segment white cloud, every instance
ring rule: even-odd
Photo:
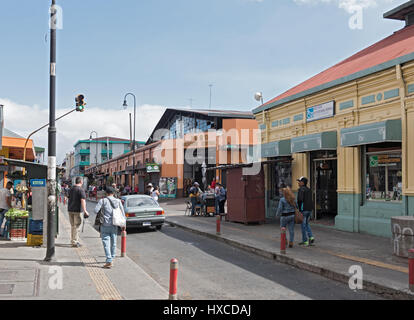
[[[106,136],[110,136],[129,139],[129,113],[132,113],[132,122],[133,120],[133,106],[124,111],[119,108],[109,109],[104,109],[97,107],[87,107],[84,113],[75,112],[56,122],[57,132],[57,162],[61,163],[66,153],[73,150],[73,145],[79,140],[84,139],[88,139],[92,130],[96,131],[100,137]],[[48,123],[49,117],[49,110],[35,105],[31,106],[19,104],[10,100],[0,98],[0,104],[4,104],[4,126],[22,136],[26,137],[32,132],[38,128]],[[167,107],[156,105],[141,105],[137,106],[136,123],[136,140],[146,141],[157,123]],[[36,146],[47,147],[48,143],[48,130],[47,127],[37,133],[32,138]],[[56,117],[70,111],[70,109],[58,109],[56,112]]]

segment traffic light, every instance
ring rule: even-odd
[[[80,94],[81,95],[76,96],[75,100],[76,104],[76,111],[83,112],[85,108],[86,103],[84,101],[84,95]]]

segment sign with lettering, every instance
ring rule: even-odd
[[[331,101],[326,103],[308,108],[307,109],[306,118],[307,122],[333,117],[335,113],[335,101]]]

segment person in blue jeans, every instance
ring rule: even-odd
[[[281,228],[287,227],[289,234],[289,248],[293,248],[294,238],[295,216],[295,208],[296,204],[295,201],[295,197],[293,193],[290,188],[282,188],[283,195],[284,196],[280,199],[276,215],[281,216],[280,220],[280,224]]]
[[[125,213],[121,200],[115,198],[114,196],[115,190],[111,187],[106,187],[106,193],[107,197],[100,200],[96,206],[94,211],[97,214],[103,206],[104,222],[100,228],[101,236],[106,258],[106,262],[103,268],[110,269],[113,265],[113,261],[116,255],[117,239],[118,227],[112,224],[113,210],[113,206],[120,208],[125,218]],[[124,226],[121,230],[125,230]]]
[[[311,228],[309,224],[310,219],[312,212],[313,208],[312,191],[307,187],[308,179],[304,177],[302,177],[297,180],[299,188],[298,192],[297,201],[299,211],[301,211],[303,215],[303,221],[301,226],[302,228],[302,242],[298,245],[308,246],[313,244],[315,240],[313,236]]]
[[[10,208],[12,208],[12,203],[11,205],[12,197],[12,192],[13,184],[10,180],[6,185],[6,188],[1,188],[0,191],[0,236],[5,237],[7,236],[7,223],[6,221],[5,226],[3,232],[2,234],[1,232],[1,227],[5,217],[5,215]]]

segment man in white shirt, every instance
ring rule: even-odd
[[[4,237],[6,229],[5,231],[4,229],[2,233],[1,231],[1,227],[3,223],[4,217],[6,213],[12,206],[11,202],[12,200],[12,193],[13,183],[9,181],[6,185],[6,188],[4,188],[0,189],[0,236]]]

